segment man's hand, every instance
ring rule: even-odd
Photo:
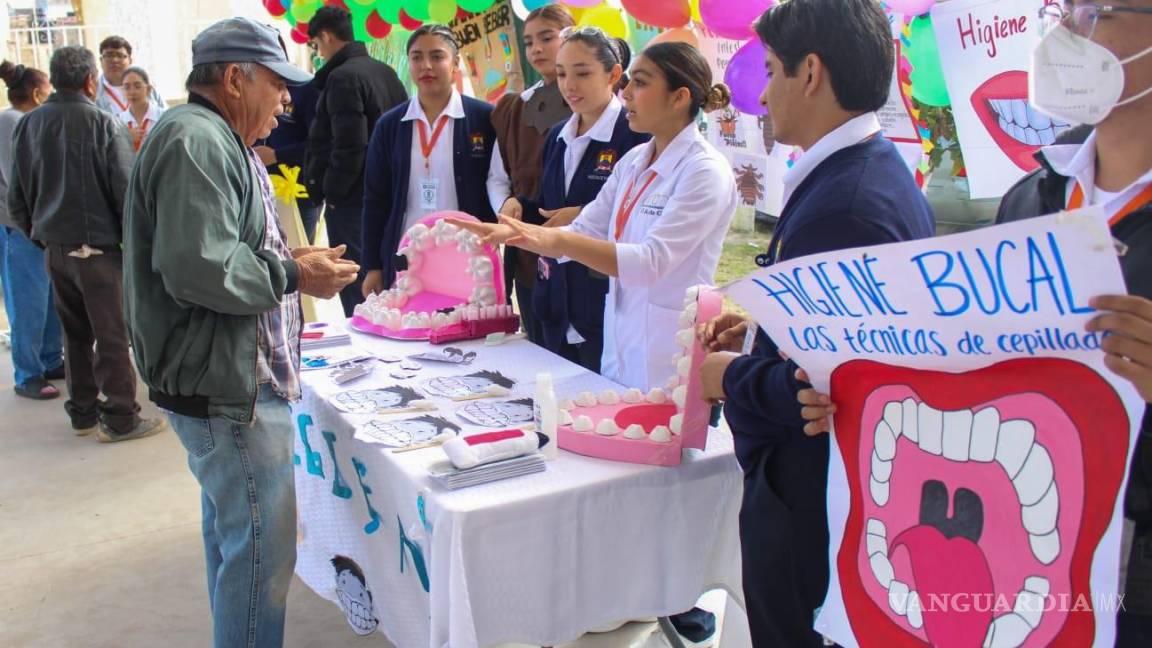
[[[804,432],[809,436],[816,436],[830,432],[831,417],[836,411],[836,407],[828,395],[819,392],[813,388],[807,388],[798,392],[797,399],[802,406],[801,415],[806,422]],[[796,379],[806,383],[810,383],[809,377],[803,369],[797,369],[795,375]]]
[[[257,146],[252,148],[257,154],[262,163],[266,166],[270,166],[277,163],[277,158],[275,150],[267,146]]]
[[[365,298],[372,294],[377,294],[385,290],[383,270],[371,270],[366,273],[362,286],[362,293]]]
[[[579,215],[583,207],[573,206],[552,210],[538,209],[539,213],[545,220],[544,227],[553,228],[566,226],[572,223]]]
[[[509,197],[500,208],[499,213],[507,216],[515,220],[519,221],[523,219],[523,206],[517,198],[513,197]]]
[[[700,326],[697,332],[698,338],[707,350],[714,352],[724,351],[735,352],[742,350],[749,323],[748,319],[736,313],[728,312],[720,315]]]
[[[297,259],[305,255],[330,249],[319,246],[305,246],[303,247],[295,248],[291,250],[292,259]]]
[[[709,353],[700,369],[700,377],[702,384],[702,398],[712,405],[718,404],[726,399],[723,384],[724,375],[731,363],[740,356],[736,353],[727,352]]]
[[[1105,354],[1104,363],[1111,371],[1132,383],[1145,402],[1152,402],[1152,301],[1141,297],[1125,295],[1095,297],[1090,302],[1090,306],[1103,312],[1088,323],[1087,331],[1109,333],[1100,344]]]
[[[299,271],[299,291],[304,294],[324,299],[328,299],[336,295],[341,289],[355,281],[359,272],[359,264],[340,258],[346,250],[346,246],[342,245],[335,248],[312,251],[295,258]]]

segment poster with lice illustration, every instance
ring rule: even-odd
[[[749,311],[781,349],[809,373],[813,385],[835,402],[827,495],[831,585],[814,628],[843,646],[910,647],[1112,646],[1119,595],[1121,507],[1129,454],[1146,407],[1131,385],[1105,368],[1100,335],[1086,331],[1090,297],[1126,291],[1110,235],[1094,209],[932,239],[810,256],[758,271],[728,288],[729,295]]]
[[[958,135],[968,174],[971,199],[998,198],[1027,173],[1039,167],[1034,155],[1041,147],[1053,144],[1059,134],[1070,128],[1070,124],[1051,119],[1034,109],[1028,102],[1028,72],[1032,52],[1041,39],[1040,9],[1055,0],[953,0],[934,5],[931,17],[939,49],[942,68],[950,97]]]

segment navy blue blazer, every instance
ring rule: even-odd
[[[575,262],[559,264],[554,259],[542,259],[533,296],[533,310],[543,330],[545,347],[557,354],[565,344],[569,324],[589,343],[602,349],[604,307],[608,286],[608,277]],[[552,210],[564,207],[587,205],[595,199],[615,168],[617,162],[631,149],[648,141],[651,135],[634,133],[628,126],[626,112],[622,109],[615,125],[610,142],[591,141],[579,164],[570,186],[566,186],[564,162],[567,145],[559,136],[568,121],[561,122],[550,130],[545,140],[540,204],[543,209]]]
[[[395,276],[395,255],[404,233],[403,229],[407,208],[414,121],[401,121],[410,107],[407,101],[386,112],[376,124],[369,143],[365,171],[365,196],[362,216],[363,270],[383,270],[386,286],[390,286]],[[486,184],[493,148],[496,144],[496,136],[491,121],[492,105],[462,95],[465,117],[454,126],[454,172],[459,210],[472,215],[485,222],[495,222],[496,218],[487,197]]]

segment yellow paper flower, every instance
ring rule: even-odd
[[[309,197],[306,187],[298,182],[301,171],[300,167],[289,167],[281,163],[278,167],[279,175],[271,175],[270,179],[272,184],[274,196],[279,200],[286,202],[292,202],[298,199]]]

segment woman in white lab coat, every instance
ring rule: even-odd
[[[709,66],[697,49],[682,43],[662,43],[648,47],[635,61],[623,98],[631,130],[652,135],[652,140],[626,153],[595,200],[584,208],[572,223],[564,227],[534,226],[501,216],[499,225],[458,223],[495,243],[505,243],[549,257],[574,260],[611,277],[605,310],[604,343],[601,373],[619,384],[645,389],[662,386],[673,373],[672,358],[677,349],[674,339],[686,289],[696,284],[712,284],[726,233],[737,204],[735,181],[728,161],[700,135],[696,122],[699,112],[724,108],[731,96],[723,84],[713,85]]]

